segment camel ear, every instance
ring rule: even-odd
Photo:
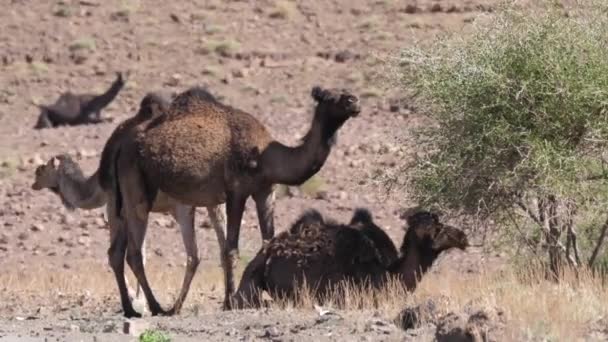
[[[327,91],[323,89],[319,86],[315,86],[312,88],[311,95],[315,101],[316,100],[317,102],[321,102],[326,100],[328,95]]]
[[[60,162],[59,158],[55,157],[54,157],[49,160],[48,165],[49,165],[56,169],[57,168],[59,167],[60,163]]]
[[[43,105],[39,104],[36,106],[42,111],[48,112],[52,110],[46,105]]]
[[[414,231],[416,235],[419,239],[422,239],[430,234],[430,230],[428,226],[426,225],[417,225],[410,227],[410,229],[414,229]]]

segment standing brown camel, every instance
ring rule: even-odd
[[[191,105],[170,110],[168,114],[155,120],[144,130],[135,135],[130,144],[123,144],[118,152],[115,164],[118,182],[116,202],[127,217],[128,245],[127,261],[140,283],[152,314],[175,314],[176,307],[168,311],[163,310],[154,296],[147,279],[142,261],[141,246],[144,240],[149,212],[158,193],[162,192],[177,202],[193,206],[213,207],[225,203],[227,216],[227,246],[222,250],[225,285],[224,308],[229,309],[234,288],[233,272],[238,255],[238,241],[241,222],[246,200],[251,196],[255,201],[263,240],[274,237],[273,210],[273,184],[299,185],[319,171],[330,153],[332,137],[349,118],[358,115],[360,111],[359,99],[345,90],[330,90],[314,87],[311,95],[317,102],[311,127],[298,147],[289,147],[275,141],[264,126],[250,114],[219,103],[193,100]],[[199,262],[194,229],[184,235],[188,257],[187,274],[194,274]],[[178,301],[185,299],[192,276],[183,283]],[[192,210],[177,216],[179,221],[193,220]]]
[[[105,144],[98,169],[90,177],[85,177],[79,165],[68,155],[59,155],[52,158],[45,164],[38,167],[35,173],[35,179],[31,189],[38,190],[48,188],[60,197],[64,205],[68,210],[81,209],[94,209],[107,205],[106,209],[110,227],[110,247],[108,251],[109,263],[115,274],[124,308],[132,307],[129,297],[129,292],[124,273],[124,261],[127,245],[127,236],[123,221],[116,211],[115,196],[112,195],[116,182],[113,162],[116,153],[125,139],[144,127],[153,119],[165,114],[171,106],[187,106],[190,99],[196,98],[207,101],[215,101],[214,97],[204,89],[197,87],[193,87],[177,96],[172,103],[162,96],[154,93],[147,94],[142,100],[137,114],[118,125]],[[180,205],[170,199],[166,195],[159,193],[152,207],[152,212],[169,212],[178,222],[182,231],[190,231],[194,227],[186,227],[191,221],[178,219],[183,212],[193,211],[192,207]],[[217,207],[207,209],[213,226],[216,232],[221,250],[225,243],[224,227],[225,223],[224,212]],[[127,309],[124,314],[129,317],[138,316],[137,312]],[[139,286],[135,295],[139,298]]]
[[[374,224],[371,215],[365,210],[358,210],[349,226],[326,221],[317,211],[306,212],[289,230],[278,235],[267,243],[245,269],[234,302],[240,307],[261,305],[261,291],[267,291],[275,298],[294,298],[298,289],[305,283],[313,290],[313,294],[320,300],[332,292],[340,282],[349,281],[360,285],[368,282],[374,287],[379,287],[387,281],[389,275],[395,275],[409,291],[413,291],[421,277],[431,266],[434,260],[445,250],[455,247],[465,249],[468,245],[465,233],[459,229],[440,223],[436,215],[423,211],[417,212],[407,218],[409,228],[403,240],[401,251],[402,255],[389,266],[385,264],[383,256],[394,249],[394,244],[377,233],[382,230]],[[353,222],[366,228],[354,227]]]

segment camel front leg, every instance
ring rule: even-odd
[[[267,241],[271,239],[274,235],[274,211],[275,195],[273,187],[270,186],[253,195],[254,200],[256,204],[257,213],[262,237],[263,241]]]
[[[226,277],[224,307],[225,310],[231,310],[231,299],[234,292],[234,272],[239,254],[238,245],[241,223],[247,197],[234,192],[228,192],[226,199],[227,225],[227,244],[224,253],[224,259],[226,260],[225,271]]]
[[[208,214],[212,225],[215,231],[218,242],[221,264],[223,270],[224,280],[224,284],[227,284],[228,280],[228,275],[227,271],[229,264],[226,258],[226,239],[225,235],[224,230],[226,226],[226,220],[224,210],[221,206],[213,206],[211,207],[207,207]]]
[[[172,214],[180,226],[183,241],[187,256],[186,270],[183,281],[180,293],[172,309],[168,311],[168,315],[178,314],[180,313],[183,303],[188,294],[191,283],[200,262],[200,258],[197,244],[194,224],[195,214],[195,207],[178,204],[175,207]]]

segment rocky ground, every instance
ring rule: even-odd
[[[153,0],[89,0],[43,1],[3,0],[0,36],[0,155],[0,340],[15,341],[130,341],[144,328],[162,329],[177,340],[422,340],[432,340],[436,332],[435,325],[407,333],[392,322],[402,308],[399,298],[391,309],[378,311],[339,310],[322,316],[314,308],[235,312],[221,312],[222,285],[217,244],[204,210],[197,216],[197,233],[203,261],[181,317],[151,318],[130,322],[123,320],[114,281],[106,260],[108,232],[101,210],[67,212],[52,192],[31,190],[35,165],[61,152],[78,157],[87,175],[96,169],[101,148],[117,123],[134,114],[146,91],[180,92],[193,85],[206,86],[223,101],[254,114],[278,140],[294,145],[310,125],[312,101],[310,91],[313,85],[350,88],[362,98],[363,112],[340,129],[337,145],[320,173],[301,188],[282,192],[275,209],[277,231],[286,230],[304,209],[315,208],[338,220],[348,220],[354,207],[367,207],[395,241],[400,242],[404,232],[397,212],[412,205],[387,194],[369,178],[378,170],[386,170],[417,149],[409,137],[410,128],[425,123],[387,76],[391,71],[386,63],[404,46],[442,32],[466,30],[479,14],[491,12],[496,1],[485,0],[419,1],[301,1],[279,0],[245,1],[195,0],[172,2]],[[33,130],[38,114],[36,104],[51,104],[62,91],[88,92],[105,90],[117,71],[130,72],[126,87],[103,113],[114,121],[95,125]],[[152,214],[147,237],[149,273],[154,290],[165,305],[176,295],[182,275],[185,255],[177,226],[169,216]],[[435,272],[474,273],[502,261],[500,257],[473,247],[469,252],[454,251],[441,259]],[[255,212],[249,202],[241,231],[242,267],[261,245]]]

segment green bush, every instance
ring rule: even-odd
[[[166,334],[160,331],[154,330],[146,330],[146,331],[142,333],[139,337],[139,341],[142,342],[170,342],[171,338]]]
[[[576,9],[565,14],[564,9],[546,1],[538,8],[519,9],[514,5],[503,5],[495,13],[478,17],[467,34],[449,34],[441,36],[429,44],[418,44],[403,51],[400,60],[400,80],[406,89],[413,90],[418,108],[436,123],[417,132],[416,139],[424,153],[406,166],[404,178],[409,194],[423,205],[499,218],[519,218],[522,214],[543,233],[546,245],[556,254],[571,249],[560,242],[566,230],[569,245],[578,217],[608,205],[608,160],[604,153],[608,146],[608,26],[607,5],[597,1],[580,1]],[[600,230],[595,226],[596,241]]]

